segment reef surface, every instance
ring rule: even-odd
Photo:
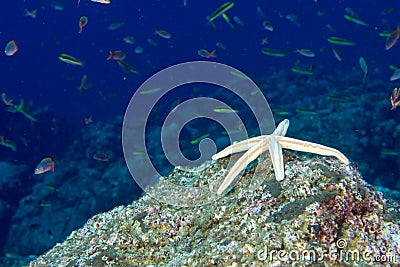
[[[178,207],[158,202],[148,194],[144,194],[140,199],[127,206],[118,206],[110,211],[93,216],[83,227],[72,232],[66,240],[31,262],[29,266],[294,266],[371,266],[394,266],[400,263],[400,244],[399,207],[397,203],[386,199],[363,179],[355,165],[345,165],[333,158],[317,157],[285,151],[285,181],[276,182],[269,158],[259,159],[250,164],[241,178],[228,194],[208,204],[195,207]],[[205,181],[227,167],[228,158],[215,162],[205,162],[202,167],[185,175],[187,181]],[[171,181],[183,176],[184,169],[177,168],[163,181]],[[261,181],[254,189],[254,179]]]

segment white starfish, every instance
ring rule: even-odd
[[[237,161],[230,170],[221,184],[216,193],[220,195],[227,189],[241,171],[246,168],[247,165],[268,149],[270,154],[276,179],[281,182],[284,178],[284,165],[282,148],[299,151],[313,153],[326,156],[332,156],[336,157],[343,163],[348,164],[349,160],[339,151],[333,148],[310,142],[287,137],[285,135],[289,126],[289,120],[284,119],[277,127],[271,135],[263,135],[235,143],[227,147],[218,153],[212,156],[213,161],[235,153],[246,151]]]

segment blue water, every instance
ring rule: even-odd
[[[386,148],[399,152],[398,133],[394,133],[395,126],[399,124],[400,108],[390,111],[389,96],[398,82],[389,82],[392,71],[388,65],[400,66],[400,43],[385,51],[385,38],[377,35],[384,31],[394,31],[399,24],[400,4],[395,1],[264,1],[237,1],[227,13],[232,19],[235,15],[244,23],[234,30],[220,17],[214,20],[214,27],[205,19],[225,1],[176,1],[113,0],[107,5],[82,0],[77,8],[77,1],[58,1],[63,10],[55,10],[56,1],[10,1],[1,5],[0,47],[5,47],[8,41],[15,40],[20,50],[13,56],[0,55],[0,91],[16,104],[22,99],[32,104],[28,112],[39,120],[33,123],[22,114],[7,112],[5,103],[0,103],[0,135],[16,144],[17,152],[0,145],[0,161],[23,167],[4,182],[0,197],[4,206],[1,220],[5,225],[0,240],[6,240],[12,225],[18,223],[20,219],[12,219],[18,209],[23,215],[26,198],[36,196],[35,185],[40,183],[61,186],[73,176],[97,177],[110,169],[90,160],[96,149],[107,152],[111,162],[119,162],[124,169],[120,141],[122,117],[130,99],[141,83],[160,70],[178,63],[196,60],[211,60],[232,66],[244,72],[257,82],[267,81],[276,75],[275,85],[284,85],[281,91],[268,84],[263,85],[263,93],[274,96],[275,102],[293,108],[310,105],[306,100],[331,90],[333,85],[357,99],[366,94],[377,94],[379,104],[371,103],[358,107],[363,118],[373,117],[384,125],[388,121],[388,129],[353,129],[364,132],[375,144],[366,147],[374,151],[365,150],[350,155],[366,174],[366,179],[374,183],[374,177],[380,177],[379,184],[399,191],[398,179],[400,162],[397,154],[379,159],[385,167],[371,167],[368,160],[362,161],[361,153],[380,153],[373,150]],[[132,190],[119,198],[109,205],[98,205],[70,226],[57,232],[49,226],[37,231],[38,237],[45,232],[50,236],[47,248],[64,238],[71,230],[81,226],[92,214],[110,209],[115,205],[130,203],[140,192],[125,169],[124,176]],[[315,80],[329,80],[331,86],[305,91],[294,92],[291,98],[283,99],[278,95],[285,95],[290,85],[305,81],[308,77],[290,72],[297,59],[302,66],[313,66]],[[159,126],[174,101],[213,94],[214,89],[203,85],[201,93],[191,89],[170,95],[153,123]],[[42,158],[50,156],[56,161],[57,180],[46,174],[40,178],[33,175],[33,169]],[[110,51],[123,50],[127,55],[126,62],[139,71],[139,75],[126,72],[113,60],[106,60]],[[285,57],[272,57],[260,53],[266,47],[281,51],[292,51],[298,48],[311,49],[317,56],[308,58],[293,52]],[[355,41],[356,46],[339,46],[343,59],[340,63],[332,54],[332,45],[326,41],[333,35]],[[39,250],[24,246],[25,252],[16,245],[6,245],[5,241],[0,244],[2,251],[27,255],[45,252],[46,244]],[[198,122],[181,133],[189,141],[205,133],[209,122]],[[369,27],[360,26],[344,19],[345,8],[351,8]],[[70,65],[57,59],[63,52],[83,61],[83,67]],[[365,85],[361,85],[362,74],[358,61],[361,56],[366,59],[369,70]],[[196,54],[199,49],[215,50],[216,58],[205,59]],[[344,143],[329,139],[324,142],[351,154],[352,143],[340,148],[334,145]],[[78,88],[85,73],[91,86],[80,95]],[[168,31],[173,37],[166,40],[153,32],[159,29]],[[80,16],[88,16],[88,23],[78,35]],[[272,33],[261,26],[266,19],[275,27]],[[109,24],[122,21],[124,26],[110,31]],[[25,10],[37,10],[36,18],[24,16]],[[127,36],[134,36],[135,44],[127,44],[122,39]],[[86,125],[83,119],[92,116],[93,124]],[[42,227],[26,222],[27,229]],[[133,50],[140,45],[144,51],[139,54]],[[53,194],[51,199],[56,203],[60,194]],[[226,140],[221,140],[219,149],[228,144]],[[235,106],[245,115],[245,107]],[[269,43],[262,45],[261,40],[267,37]],[[156,42],[156,47],[148,43],[149,38]],[[329,31],[327,24],[331,25],[336,32]],[[358,87],[354,92],[350,89],[355,83]],[[223,43],[225,49],[218,47],[217,42]],[[47,214],[42,205],[39,212]],[[212,97],[224,99],[224,95]],[[218,138],[214,131],[211,137]],[[3,174],[11,169],[2,169]],[[29,212],[23,217],[29,219]],[[257,130],[249,130],[256,135]],[[263,11],[265,18],[257,9]],[[63,208],[59,203],[57,209]]]

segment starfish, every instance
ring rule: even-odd
[[[271,157],[272,163],[274,169],[275,177],[278,181],[282,181],[285,175],[284,172],[283,148],[293,150],[312,153],[327,156],[333,156],[337,158],[345,164],[349,164],[349,160],[339,151],[333,148],[310,142],[287,137],[285,135],[289,126],[289,120],[284,119],[277,127],[272,134],[259,136],[235,143],[227,147],[218,153],[212,156],[213,161],[235,153],[246,151],[237,161],[232,167],[221,184],[216,193],[220,195],[229,187],[239,173],[246,168],[247,165],[268,149]]]

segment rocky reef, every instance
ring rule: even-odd
[[[258,159],[247,168],[243,176],[228,194],[208,204],[195,207],[178,207],[161,203],[147,194],[127,206],[119,206],[108,212],[95,215],[81,228],[72,232],[66,240],[31,262],[29,266],[294,266],[378,266],[394,266],[400,263],[400,246],[399,207],[397,203],[386,199],[363,179],[355,165],[345,165],[332,158],[316,157],[285,151],[285,181],[276,182],[269,158]],[[215,162],[207,162],[195,172],[190,172],[191,178],[204,181],[226,167],[227,158]],[[177,168],[162,181],[172,181],[182,175],[182,168]],[[262,181],[258,187],[252,187],[255,178]]]
[[[6,216],[2,217],[7,238],[3,241],[5,245],[6,258],[16,258],[21,256],[39,255],[53,247],[56,242],[60,242],[73,230],[84,225],[88,218],[98,213],[109,210],[117,205],[128,204],[139,197],[139,188],[133,183],[122,157],[121,147],[116,145],[120,143],[118,131],[121,123],[121,117],[116,117],[106,124],[98,123],[83,128],[79,136],[69,147],[69,149],[63,157],[55,157],[56,164],[55,171],[38,176],[33,176],[32,166],[29,166],[0,162],[0,168],[4,173],[0,183],[2,187],[0,191],[0,197],[9,196],[14,196],[7,206],[1,203],[6,209],[7,213],[0,207],[0,215],[9,214],[8,221]],[[107,161],[94,160],[93,156],[98,152],[107,153]],[[27,194],[18,199],[15,192],[21,192]],[[4,263],[0,258],[0,265],[11,266],[8,262]],[[27,189],[17,191],[18,186]]]

